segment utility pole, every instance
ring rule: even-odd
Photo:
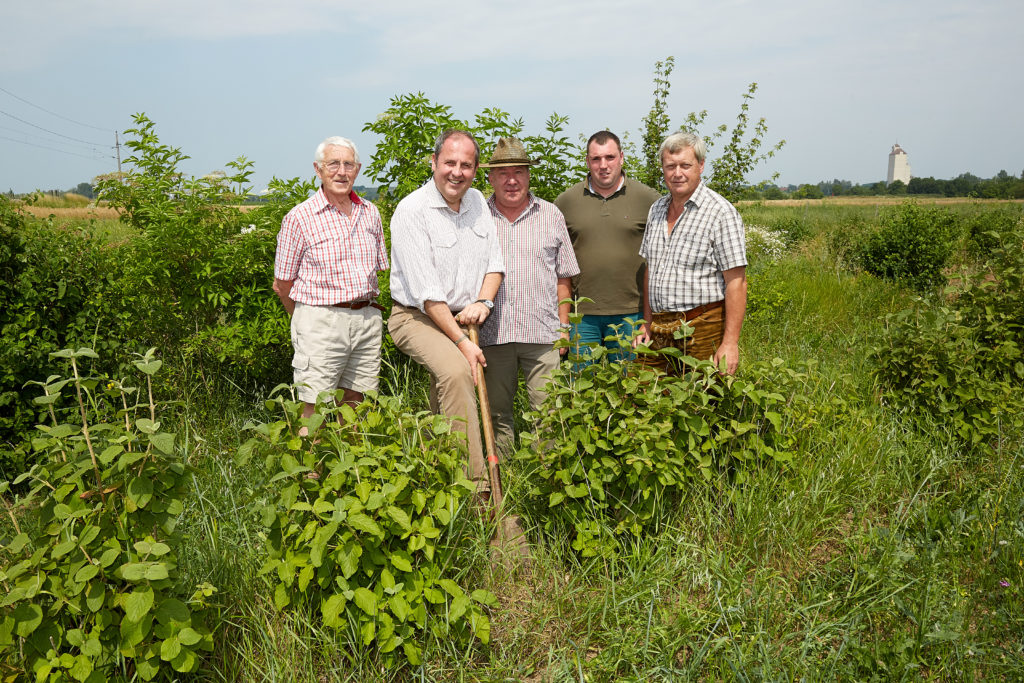
[[[115,131],[115,146],[117,158],[118,170],[118,178],[121,179],[121,164],[120,151],[118,131]]]

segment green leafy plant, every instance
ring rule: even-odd
[[[882,215],[881,227],[867,235],[857,248],[860,262],[865,270],[877,276],[902,281],[918,291],[928,291],[943,281],[943,270],[952,252],[954,243],[959,235],[959,225],[954,213],[938,208],[925,207],[909,200]]]
[[[689,370],[679,378],[637,365],[608,362],[604,347],[590,349],[591,363],[574,371],[568,368],[554,371],[545,400],[538,412],[527,417],[536,426],[532,433],[523,435],[523,445],[515,456],[529,473],[531,505],[539,525],[548,530],[572,529],[572,547],[584,557],[614,553],[619,536],[637,536],[656,528],[662,513],[685,487],[726,477],[737,485],[746,480],[746,469],[766,462],[784,466],[791,458],[784,425],[785,396],[769,381],[750,379],[720,375],[713,363],[685,357],[675,348],[656,352],[677,360]]]
[[[162,429],[153,397],[152,377],[161,367],[152,350],[134,364],[146,377],[146,394],[139,398],[137,389],[104,378],[80,376],[79,360],[97,355],[90,349],[56,351],[54,357],[69,360],[72,376],[64,380],[54,375],[41,384],[44,394],[36,399],[51,415],[52,425],[41,425],[33,445],[45,458],[13,483],[29,482],[31,490],[19,504],[29,509],[24,530],[15,515],[10,515],[17,535],[1,548],[0,578],[7,596],[0,603],[0,668],[7,673],[22,672],[39,681],[104,681],[118,674],[150,681],[165,669],[188,673],[197,669],[201,650],[212,650],[212,635],[203,622],[203,599],[213,593],[213,586],[201,586],[192,597],[184,597],[177,582],[180,539],[174,528],[180,514],[188,475],[175,434]],[[74,394],[79,421],[58,423],[53,407],[66,389]]]
[[[243,445],[239,457],[263,456],[273,502],[262,509],[262,523],[266,528],[268,558],[259,572],[275,580],[274,604],[280,609],[305,609],[318,615],[324,627],[355,635],[356,645],[377,647],[388,661],[422,662],[421,636],[428,632],[439,638],[489,642],[490,622],[483,608],[496,602],[493,595],[481,589],[469,591],[457,582],[460,573],[454,563],[467,525],[461,512],[474,486],[462,475],[463,446],[445,418],[424,412],[413,415],[403,410],[400,398],[381,396],[353,408],[347,405],[301,418],[302,404],[279,395],[267,403],[283,412],[282,420],[251,426],[257,435]],[[314,436],[298,435],[303,426]],[[336,409],[343,422],[332,419]]]

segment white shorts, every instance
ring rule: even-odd
[[[328,306],[313,306],[297,302],[291,321],[291,338],[294,350],[292,365],[298,398],[307,403],[315,403],[319,394],[344,388],[363,393],[377,390],[381,356],[382,312],[370,305],[357,310]]]

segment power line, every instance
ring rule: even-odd
[[[57,113],[44,108],[29,101],[9,91],[4,88],[0,87],[0,91],[1,91],[20,101],[63,120],[85,127],[103,131],[109,132],[109,128],[103,128],[80,122],[69,118]]]
[[[30,146],[54,151],[91,160],[102,160],[108,158],[115,158],[111,155],[110,157],[104,156],[88,156],[74,152],[69,151],[62,149],[50,147],[12,138],[5,136],[0,136],[0,139],[7,140]]]
[[[99,147],[112,148],[112,146],[94,142],[82,140],[61,134],[42,127],[27,121],[5,111],[0,110],[0,114],[7,116],[20,122],[59,137]]]
[[[0,130],[4,130],[44,141],[53,143],[54,141],[46,137],[33,134],[18,128],[0,125]],[[72,145],[83,148],[94,150],[97,145],[68,142],[67,143],[61,142],[60,144]],[[101,147],[108,148],[109,146],[105,145]]]

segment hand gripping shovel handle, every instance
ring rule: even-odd
[[[494,509],[499,510],[502,504],[503,496],[499,468],[499,461],[496,453],[494,431],[484,375],[482,366],[478,373],[477,390],[480,407],[481,422],[483,429],[489,477],[491,484],[491,501]],[[468,331],[470,341],[479,346],[479,329],[477,324],[470,324]]]

